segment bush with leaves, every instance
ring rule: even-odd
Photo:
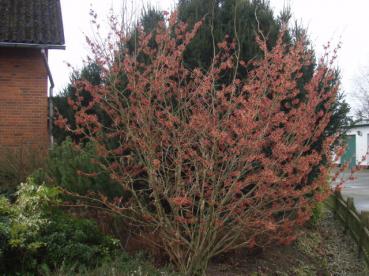
[[[11,206],[9,202],[4,196],[0,197],[0,260],[3,260],[5,252],[7,251],[9,243],[10,233],[10,219],[12,212]],[[0,271],[3,267],[3,263],[0,263]]]
[[[81,194],[86,194],[90,192],[98,193],[102,193],[110,198],[122,196],[123,192],[122,187],[110,179],[110,175],[99,166],[94,160],[96,156],[96,148],[93,142],[78,146],[70,140],[70,137],[59,145],[56,145],[50,152],[44,168],[36,171],[31,175],[40,183],[45,182],[64,189]]]
[[[92,221],[71,217],[58,208],[60,202],[60,191],[56,188],[36,184],[33,179],[29,178],[26,183],[21,185],[17,193],[17,201],[13,204],[9,203],[3,196],[0,200],[0,250],[1,258],[0,269],[1,273],[36,272],[41,264],[54,268],[58,267],[62,264],[89,267],[94,267],[105,258],[109,258],[118,247],[118,240],[103,235]]]
[[[48,267],[42,266],[40,269],[40,274],[46,276],[110,276],[114,275],[125,276],[168,276],[173,275],[180,276],[167,267],[158,269],[150,263],[150,260],[148,260],[147,255],[141,253],[134,256],[131,256],[124,252],[120,252],[110,260],[107,260],[95,267],[91,268],[80,269],[77,274],[74,267],[63,265],[55,270],[51,271]]]
[[[88,106],[84,106],[82,96],[70,103],[76,113],[74,132],[95,143],[97,156],[96,161],[131,197],[109,202],[105,196],[99,200],[112,211],[125,217],[142,233],[153,233],[157,239],[151,241],[164,250],[181,273],[188,275],[204,274],[210,258],[224,252],[241,247],[265,246],[274,242],[287,243],[294,240],[297,228],[308,220],[317,201],[323,200],[330,193],[326,181],[331,163],[331,146],[337,136],[325,136],[325,130],[331,118],[331,108],[337,98],[338,84],[332,83],[336,76],[328,53],[319,61],[311,79],[304,86],[305,96],[300,98],[300,80],[303,76],[302,70],[312,62],[312,51],[306,51],[304,37],[292,44],[284,44],[284,30],[280,31],[275,47],[270,50],[262,36],[256,39],[263,54],[261,60],[253,60],[246,79],[238,79],[238,66],[248,66],[246,61],[238,60],[236,42],[225,41],[218,44],[219,51],[207,72],[197,68],[190,70],[183,65],[183,53],[202,24],[197,23],[192,31],[188,32],[186,24],[178,22],[174,13],[167,21],[160,23],[155,35],[140,32],[135,53],[126,52],[123,59],[115,55],[127,39],[120,28],[114,29],[107,45],[92,44],[92,51],[105,79],[104,85],[94,85],[86,81],[77,82],[76,91],[89,91],[92,99]],[[108,126],[89,110],[97,107],[111,117]],[[127,85],[121,90],[120,74],[126,74]],[[71,129],[66,119],[58,118],[58,125]],[[221,79],[225,75],[234,76],[229,84],[222,84]],[[314,179],[308,178],[312,170],[320,172]],[[317,150],[314,144],[323,137],[321,145]],[[148,44],[154,38],[157,45],[153,48]],[[328,158],[323,164],[322,158]]]
[[[16,190],[19,183],[24,182],[29,175],[34,171],[44,166],[47,152],[47,147],[36,146],[34,145],[23,144],[14,148],[5,147],[0,145],[0,194],[5,194],[9,196],[13,194]]]

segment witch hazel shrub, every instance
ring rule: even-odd
[[[289,243],[295,238],[295,230],[309,219],[316,203],[326,198],[330,191],[327,182],[332,152],[330,147],[337,137],[323,135],[331,116],[331,107],[336,98],[338,86],[332,66],[336,53],[323,55],[315,67],[313,77],[301,87],[303,68],[310,66],[313,60],[312,52],[306,48],[304,37],[287,46],[283,41],[287,29],[282,29],[274,48],[269,50],[263,36],[257,37],[257,42],[264,55],[259,61],[243,61],[238,59],[236,43],[227,38],[217,45],[218,50],[209,69],[205,71],[199,68],[188,70],[183,62],[183,53],[202,24],[198,22],[190,32],[186,24],[178,21],[175,12],[160,24],[154,33],[146,34],[138,27],[135,33],[136,48],[133,52],[125,46],[132,37],[126,35],[114,24],[109,41],[101,44],[90,42],[94,60],[101,68],[103,84],[95,85],[86,81],[75,82],[77,90],[89,91],[91,101],[86,105],[82,96],[70,101],[76,115],[76,128],[71,129],[66,120],[60,117],[58,124],[95,143],[97,151],[96,162],[127,192],[127,196],[110,201],[101,195],[99,202],[114,212],[126,217],[139,232],[154,234],[157,239],[153,242],[165,252],[180,271],[188,275],[204,273],[209,259],[217,254],[241,247],[265,246],[271,243]],[[240,67],[248,68],[248,76],[243,76],[237,72]],[[104,113],[104,120],[91,110],[97,110]]]

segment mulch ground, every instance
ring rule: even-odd
[[[357,246],[348,233],[344,233],[343,227],[338,220],[334,218],[333,213],[327,209],[324,209],[322,218],[315,226],[306,228],[303,235],[295,242],[288,246],[283,246],[266,249],[261,252],[252,255],[240,252],[229,255],[224,259],[218,259],[210,265],[208,270],[207,275],[212,276],[225,276],[248,275],[252,276],[277,275],[295,275],[299,276],[318,275],[358,275],[369,275],[369,271],[363,258],[359,258]]]

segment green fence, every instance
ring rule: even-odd
[[[354,205],[354,198],[349,197],[345,200],[339,191],[334,196],[332,196],[328,202],[334,211],[336,217],[341,221],[345,228],[345,232],[349,232],[353,238],[356,242],[358,246],[359,255],[364,257],[368,266],[369,264],[369,211],[363,211],[359,213],[356,209]]]

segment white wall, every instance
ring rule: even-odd
[[[356,164],[361,161],[362,157],[366,155],[368,151],[369,127],[369,126],[357,126],[359,127],[351,128],[347,133],[347,135],[355,135],[356,141]],[[369,161],[368,158],[363,162],[362,161],[361,165],[369,165]]]

